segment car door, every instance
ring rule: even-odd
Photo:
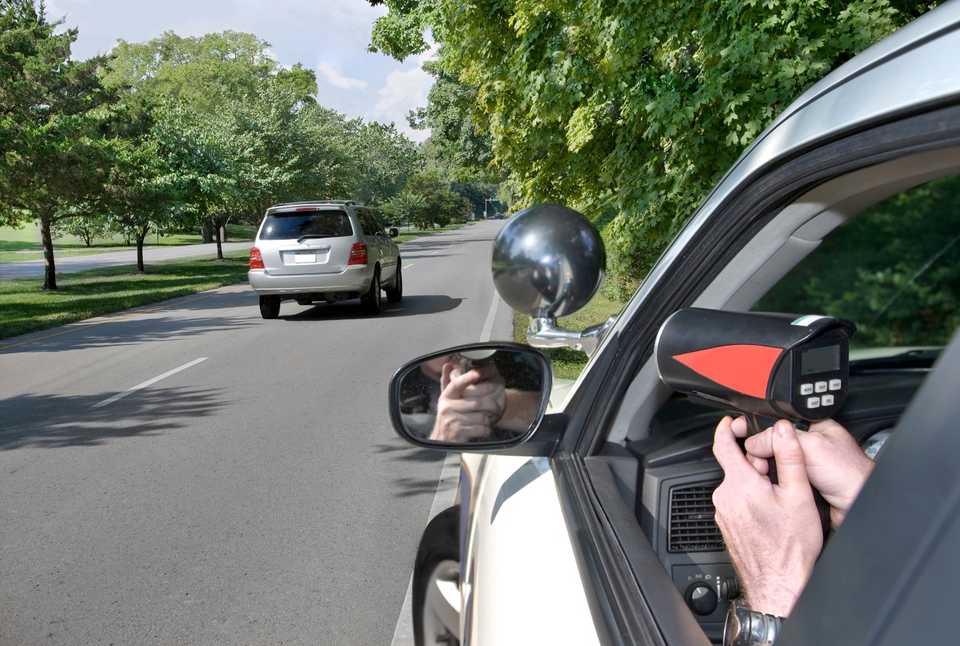
[[[391,281],[395,273],[397,264],[399,260],[399,249],[397,245],[387,232],[380,213],[376,211],[371,211],[371,216],[374,220],[378,236],[381,242],[383,250],[383,276]]]
[[[360,207],[356,209],[357,216],[361,226],[362,232],[362,241],[367,245],[369,262],[374,263],[379,263],[381,266],[381,276],[385,275],[383,268],[382,260],[384,253],[382,246],[382,238],[377,233],[377,224],[370,212],[367,208]]]

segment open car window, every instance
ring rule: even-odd
[[[770,290],[754,307],[754,311],[779,311],[827,314],[855,321],[858,330],[851,340],[852,359],[874,360],[881,357],[902,356],[906,359],[923,355],[935,358],[936,348],[944,346],[960,323],[960,177],[948,177],[915,187],[872,206],[846,225],[839,228]]]

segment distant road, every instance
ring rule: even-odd
[[[483,223],[411,241],[401,246],[405,296],[378,316],[368,315],[355,302],[309,307],[285,301],[278,320],[262,320],[254,293],[245,285],[236,285],[0,341],[0,646],[114,645],[390,645],[397,628],[418,544],[438,489],[445,455],[405,444],[390,427],[386,390],[393,372],[411,357],[480,338],[511,339],[512,309],[496,299],[490,271],[492,242],[503,222]],[[457,482],[455,473],[444,489],[450,500]]]
[[[55,257],[57,273],[71,273],[112,266],[136,264],[136,248],[129,250],[90,255]],[[210,255],[216,255],[216,243],[207,243],[193,245],[149,247],[144,248],[144,259],[147,263]],[[0,279],[31,278],[43,276],[44,260],[20,261],[0,264]],[[224,253],[240,250],[247,250],[253,245],[252,241],[223,243]]]

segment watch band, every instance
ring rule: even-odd
[[[723,646],[773,646],[779,635],[784,619],[780,617],[751,610],[735,599],[730,605],[726,617],[722,642]]]

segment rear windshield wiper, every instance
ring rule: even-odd
[[[320,234],[306,234],[299,237],[296,241],[299,243],[307,239],[320,239],[325,238],[330,236]]]

